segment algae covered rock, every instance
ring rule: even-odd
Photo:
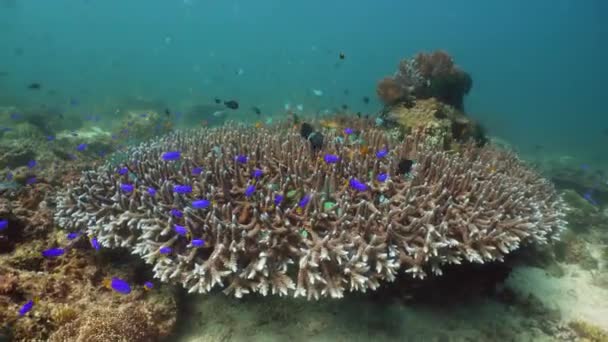
[[[402,105],[395,105],[387,109],[383,116],[389,122],[397,123],[404,131],[409,131],[421,129],[428,134],[442,138],[448,149],[453,142],[462,142],[470,139],[474,139],[481,143],[485,143],[486,139],[482,127],[463,113],[448,105],[442,103],[434,98],[416,100],[414,106],[410,107]]]

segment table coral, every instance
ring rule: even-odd
[[[132,148],[129,152],[129,161],[121,165],[109,165],[83,174],[80,180],[58,196],[55,218],[59,225],[69,230],[84,230],[97,237],[102,246],[127,248],[154,266],[155,276],[165,282],[180,283],[191,292],[207,292],[217,286],[238,297],[251,293],[303,296],[314,299],[324,296],[340,298],[345,292],[375,290],[382,282],[393,281],[400,271],[422,279],[430,272],[441,275],[441,265],[467,262],[482,263],[499,260],[525,243],[545,243],[558,236],[564,225],[563,203],[551,184],[529,169],[511,153],[490,147],[465,146],[459,153],[447,152],[428,142],[423,134],[413,134],[398,142],[380,131],[363,131],[359,138],[367,143],[371,153],[363,153],[344,144],[330,131],[322,151],[316,152],[295,132],[280,132],[234,126],[175,133]],[[339,161],[329,163],[323,155],[336,155]],[[382,181],[376,179],[384,172],[391,177]],[[379,157],[375,154],[384,149],[390,152]],[[193,239],[202,240],[204,245],[193,245]],[[204,172],[192,173],[199,166]]]

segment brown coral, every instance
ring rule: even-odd
[[[393,78],[387,77],[378,82],[377,89],[377,94],[381,101],[387,105],[391,105],[396,103],[402,99],[406,94],[404,90]]]
[[[146,342],[155,340],[158,336],[158,332],[155,326],[151,324],[151,320],[141,308],[132,305],[117,309],[94,309],[86,312],[70,322],[64,325],[51,335],[49,339],[50,342],[61,342],[65,341],[82,342],[105,342],[109,341],[118,342]]]

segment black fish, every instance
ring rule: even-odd
[[[253,106],[255,107],[252,107],[252,109],[257,115],[261,115],[261,110],[257,107]]]
[[[344,104],[343,103],[342,108],[343,110],[347,110],[348,109],[348,105]]]
[[[300,130],[300,134],[303,138],[308,139],[310,135],[314,132],[314,130],[313,126],[308,123],[304,123],[306,122],[302,123]]]
[[[370,102],[370,98],[366,96],[363,97],[363,101],[366,105],[367,104]]]
[[[397,174],[403,175],[404,174],[408,174],[411,170],[413,165],[413,161],[408,159],[401,159],[398,164],[397,170]]]
[[[235,110],[239,108],[239,103],[233,100],[229,100],[231,101],[225,101],[224,104],[226,107],[231,109]]]
[[[311,147],[313,151],[317,151],[321,149],[323,146],[323,142],[324,138],[322,134],[319,132],[315,132],[311,134],[310,133],[308,140],[310,141]]]
[[[166,116],[170,116],[171,113],[169,109],[167,107],[164,111],[164,112]]]
[[[344,60],[345,58],[345,54],[342,52],[340,52],[339,57],[339,59]]]
[[[358,118],[361,118],[362,115],[361,112],[357,112],[356,114]]]
[[[37,90],[41,89],[42,85],[39,83],[32,83],[28,85],[27,88],[33,90]]]
[[[343,93],[345,94],[343,95],[349,95],[349,89],[344,89]]]
[[[214,100],[216,104],[220,104],[221,102],[222,101],[218,98],[215,98]]]

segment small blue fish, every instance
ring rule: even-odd
[[[13,180],[13,176],[12,172],[8,172],[6,176],[7,181],[11,181]]]
[[[117,277],[112,277],[111,280],[106,280],[105,279],[104,284],[107,288],[112,289],[117,292],[125,295],[130,293],[131,292],[131,288],[129,284],[125,281]]]
[[[175,193],[184,194],[191,193],[192,191],[192,187],[188,185],[176,185],[172,188]]]
[[[593,189],[591,189],[589,190],[583,194],[583,198],[589,202],[591,204],[597,207],[598,203],[593,197]]]
[[[139,115],[141,116],[139,117],[145,118],[149,115],[147,113],[143,113]]]
[[[129,171],[127,167],[123,167],[119,169],[118,170],[118,174],[121,175],[126,175]]]
[[[246,189],[244,194],[245,194],[246,197],[250,197],[254,194],[256,189],[255,186],[256,185],[249,185]]]
[[[46,258],[53,258],[58,257],[64,254],[65,252],[66,251],[62,248],[51,248],[42,252],[42,256]]]
[[[30,311],[31,311],[36,301],[36,299],[32,300],[30,300],[23,305],[19,310],[19,316],[21,316],[21,317],[25,315]]]
[[[6,219],[0,219],[0,231],[1,231],[7,228],[8,226],[9,221]]]
[[[51,141],[55,140],[55,137],[51,135],[47,136],[46,135],[46,139],[47,141]]]
[[[78,232],[72,232],[67,234],[67,238],[68,240],[72,240],[76,238],[80,235]]]
[[[192,207],[198,209],[204,209],[210,206],[211,204],[212,203],[208,200],[204,199],[200,200],[196,200],[192,202]]]
[[[159,249],[160,254],[166,255],[171,253],[172,251],[171,247],[165,246],[164,246]]]
[[[151,196],[155,196],[157,191],[156,190],[155,188],[151,187],[150,186],[147,190],[148,194]]]
[[[179,210],[174,208],[172,208],[170,212],[171,212],[172,216],[179,218],[182,218],[183,217],[183,213]]]
[[[337,163],[340,159],[339,156],[331,154],[326,154],[324,157],[324,161],[328,164],[333,164]]]
[[[178,151],[168,151],[170,152],[166,152],[162,155],[162,159],[166,161],[172,161],[179,160],[181,156],[181,153]]]
[[[27,164],[27,167],[30,169],[34,168],[37,164],[38,163],[34,160],[30,160]]]
[[[388,179],[388,174],[384,173],[382,173],[378,175],[377,178],[378,181],[383,183],[384,182]]]
[[[174,230],[178,235],[182,236],[186,236],[186,235],[188,232],[187,228],[183,226],[179,225],[175,224],[177,225],[174,225]]]
[[[311,196],[310,195],[306,195],[300,200],[299,205],[299,207],[304,208],[309,202],[311,198]]]
[[[284,200],[284,196],[279,194],[276,194],[274,198],[274,204],[275,206],[279,206],[282,202]]]
[[[99,250],[101,246],[100,245],[96,237],[92,237],[90,240],[91,245],[95,250]]]
[[[192,169],[192,175],[193,175],[197,176],[201,174],[203,170],[202,167],[196,167]]]
[[[205,242],[203,239],[194,239],[191,241],[191,245],[194,247],[199,248],[204,246]]]
[[[151,290],[152,288],[153,290],[154,284],[152,282],[148,281],[147,280],[144,284],[144,289],[147,291]]]
[[[81,144],[79,144],[76,148],[76,150],[82,152],[86,150],[87,146],[87,144],[83,143]]]
[[[388,155],[388,151],[385,147],[377,152],[376,153],[376,157],[379,159],[381,159],[387,156]]]
[[[80,104],[80,103],[77,99],[73,98],[70,98],[69,102],[71,106],[76,106]]]
[[[349,182],[350,187],[358,191],[366,191],[368,187],[367,186],[367,185],[354,178],[352,178]]]
[[[18,120],[21,119],[22,116],[18,113],[11,113],[10,115],[10,119],[14,120]]]
[[[36,183],[37,180],[35,176],[31,176],[26,179],[26,184],[29,185]]]
[[[121,184],[120,187],[122,191],[126,193],[130,193],[134,190],[134,186],[131,184]]]
[[[248,157],[244,155],[239,155],[234,159],[239,163],[243,164],[247,163],[248,159]]]
[[[346,128],[345,127],[344,132],[346,135],[350,135],[354,133],[353,129],[351,128]]]
[[[259,169],[255,169],[252,173],[252,177],[256,179],[258,179],[262,177],[263,175],[263,171]]]

